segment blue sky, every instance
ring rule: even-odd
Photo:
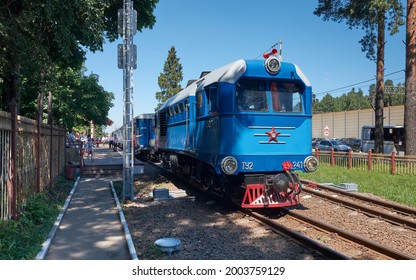
[[[183,68],[183,80],[181,84],[184,88],[188,80],[198,78],[202,71],[212,70],[239,59],[262,59],[261,54],[282,39],[283,47],[282,56],[284,61],[293,62],[299,66],[311,82],[313,91],[320,100],[327,92],[336,97],[347,92],[353,87],[362,89],[367,95],[369,84],[375,83],[376,65],[374,61],[370,61],[361,50],[360,40],[365,33],[360,29],[349,29],[346,24],[323,20],[313,14],[318,2],[313,0],[274,1],[270,0],[212,0],[208,1],[196,0],[160,0],[155,9],[156,23],[152,29],[145,29],[135,35],[134,40],[138,50],[138,59],[137,68],[134,72],[134,115],[152,112],[157,104],[155,93],[159,91],[158,77],[162,71],[170,48],[174,46]],[[117,44],[122,43],[121,37],[117,42],[104,44],[104,52],[87,53],[86,74],[94,73],[100,76],[99,80],[104,89],[115,94],[114,106],[109,113],[109,117],[115,123],[106,130],[110,132],[123,125],[123,71],[117,68]],[[403,26],[398,34],[386,37],[385,62],[385,75],[405,69],[405,27]],[[404,71],[385,77],[393,80],[395,84],[404,82]],[[373,81],[361,83],[373,79]]]

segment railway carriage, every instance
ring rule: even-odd
[[[318,163],[316,158],[312,156],[312,91],[310,83],[299,67],[291,63],[281,62],[274,52],[266,55],[267,60],[238,60],[216,70],[206,73],[170,99],[156,112],[156,133],[155,146],[158,156],[163,162],[164,167],[200,185],[203,190],[215,193],[227,199],[240,198],[242,207],[251,208],[280,207],[298,204],[301,184],[295,171],[312,172],[316,170]]]
[[[134,129],[135,141],[135,153],[136,157],[142,160],[150,160],[154,155],[153,151],[155,147],[155,133],[154,129],[155,125],[155,113],[148,113],[146,114],[141,114],[135,117],[134,121],[135,125]]]

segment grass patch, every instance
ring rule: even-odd
[[[30,196],[25,204],[19,205],[21,211],[17,220],[0,221],[0,260],[30,260],[34,259],[40,250],[43,242],[48,236],[56,219],[59,214],[68,195],[73,186],[73,181],[68,181],[62,176],[57,185],[53,188],[47,191]]]
[[[372,171],[353,169],[345,169],[347,168],[321,164],[316,172],[312,173],[299,173],[300,178],[321,183],[332,183],[339,185],[342,183],[353,183],[358,184],[359,193],[370,193],[403,204],[414,207],[416,207],[416,183],[414,177],[409,175],[395,175]]]

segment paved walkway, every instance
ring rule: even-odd
[[[136,253],[120,206],[118,200],[115,196],[112,186],[112,181],[117,181],[121,180],[122,175],[110,176],[96,176],[92,175],[78,177],[61,213],[58,218],[50,234],[49,238],[45,242],[42,249],[38,254],[37,259],[55,260],[122,260],[137,259]],[[107,145],[106,147],[96,149],[93,163],[90,159],[85,159],[85,165],[104,165],[109,164],[113,165],[120,164],[122,167],[122,155],[109,149]]]

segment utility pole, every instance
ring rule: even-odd
[[[133,183],[134,173],[133,120],[133,69],[136,69],[137,54],[136,47],[133,43],[133,37],[137,31],[137,13],[133,8],[133,1],[127,0],[123,0],[123,9],[118,10],[118,30],[123,38],[123,44],[118,44],[118,68],[123,70],[123,89],[124,93],[123,98],[124,103],[123,114],[123,180],[122,199],[132,199],[134,195]]]

